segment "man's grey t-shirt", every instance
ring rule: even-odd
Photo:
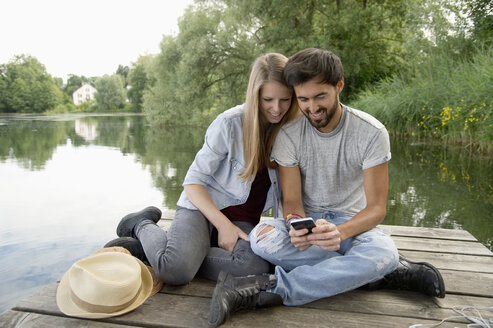
[[[276,161],[279,165],[288,167],[299,166],[301,174],[303,204],[306,213],[313,213],[329,211],[354,215],[363,209],[366,205],[363,182],[363,170],[370,168],[389,161],[391,157],[389,135],[383,124],[367,113],[342,105],[342,117],[336,129],[330,133],[322,133],[312,126],[307,118],[303,115],[288,123],[280,130],[272,150],[271,159]]]

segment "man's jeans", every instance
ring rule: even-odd
[[[156,273],[157,277],[165,283],[175,285],[185,284],[191,281],[198,272],[200,276],[216,281],[221,270],[237,275],[261,274],[269,271],[269,264],[252,252],[249,242],[239,239],[232,253],[218,247],[211,246],[211,237],[215,229],[203,215],[200,211],[179,207],[176,212],[169,231],[165,231],[150,220],[144,220],[135,227],[135,234],[141,243],[147,258]],[[236,221],[232,222],[247,234],[252,230],[253,225],[247,222]]]
[[[284,305],[300,305],[348,291],[382,278],[387,274],[395,270],[398,264],[398,252],[392,239],[377,227],[342,242],[339,251],[326,251],[314,245],[303,251],[298,250],[291,242],[288,230],[283,219],[279,218],[260,222],[250,233],[251,246],[255,254],[276,265],[275,272],[277,279],[277,286],[269,291],[282,295]],[[330,212],[324,213],[314,213],[307,215],[315,220],[322,218],[336,225],[340,224],[352,218],[351,217]],[[267,226],[274,226],[272,230],[260,236],[259,235]]]

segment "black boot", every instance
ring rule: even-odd
[[[399,264],[396,270],[385,276],[382,280],[369,284],[369,289],[379,289],[377,288],[394,289],[411,290],[420,292],[426,295],[444,298],[446,293],[443,279],[439,271],[431,264],[424,262],[413,262],[406,259],[401,255],[399,255]]]
[[[149,265],[147,258],[143,249],[142,245],[138,239],[130,237],[120,237],[110,241],[104,245],[104,249],[105,248],[117,246],[122,247],[128,250],[132,255],[140,260],[145,264]]]
[[[211,328],[219,327],[228,318],[230,313],[244,309],[254,309],[260,307],[264,307],[278,305],[282,304],[282,298],[277,294],[266,292],[267,289],[275,287],[276,283],[276,279],[274,275],[269,274],[257,275],[253,275],[241,277],[236,277],[223,271],[219,275],[218,280],[212,298],[208,322]]]
[[[151,206],[138,212],[129,214],[122,218],[117,228],[117,236],[122,237],[134,237],[133,230],[135,226],[139,223],[144,220],[150,220],[156,223],[161,219],[162,213],[158,208]]]

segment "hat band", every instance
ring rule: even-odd
[[[123,309],[127,307],[133,303],[138,297],[142,289],[142,284],[139,289],[133,298],[129,301],[123,304],[119,305],[110,306],[106,305],[100,305],[89,303],[81,299],[71,290],[70,291],[71,298],[74,303],[81,308],[91,313],[112,313]]]

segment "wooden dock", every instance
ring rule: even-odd
[[[493,306],[493,253],[478,242],[468,231],[381,225],[383,229],[391,234],[401,254],[413,261],[426,261],[439,268],[445,281],[447,296],[443,299],[425,296],[415,292],[388,290],[367,291],[357,290],[314,302],[300,307],[291,307],[283,306],[236,313],[221,327],[400,327],[408,327],[415,324],[435,324],[448,317],[458,316],[451,308],[458,306],[472,306],[483,308]],[[21,301],[12,309],[0,315],[0,327],[120,327],[206,327],[211,297],[215,284],[214,282],[196,278],[190,284],[178,287],[165,285],[159,293],[153,296],[137,309],[124,315],[101,320],[88,320],[66,317],[57,308],[55,297],[58,283],[51,284],[30,297]],[[470,322],[464,319],[455,319],[444,323],[439,327],[466,327]],[[170,224],[170,220],[161,220],[159,224],[165,228]],[[491,312],[486,312],[485,318],[492,318]]]

